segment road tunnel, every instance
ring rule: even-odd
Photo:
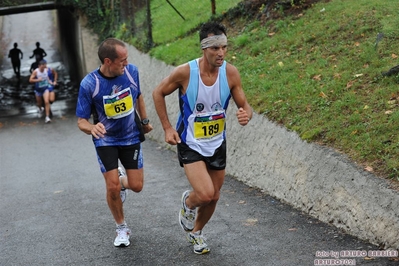
[[[55,90],[57,99],[51,107],[55,116],[61,116],[67,112],[74,112],[80,79],[86,74],[81,45],[79,18],[74,8],[58,6],[51,4],[46,6],[28,5],[10,8],[0,8],[0,22],[1,36],[0,43],[2,48],[0,52],[0,117],[6,117],[21,116],[35,118],[39,115],[33,90],[33,84],[29,83],[31,65],[35,60],[31,58],[36,42],[40,42],[40,46],[46,51],[47,55],[44,59],[48,62],[48,66],[56,70],[59,76],[59,81]],[[20,78],[14,73],[8,54],[14,43],[18,43],[18,47],[24,53],[21,62]]]

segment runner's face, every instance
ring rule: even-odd
[[[211,65],[215,67],[219,67],[223,65],[225,54],[226,56],[227,49],[227,45],[224,45],[220,46],[214,46],[206,48],[203,50],[206,57],[208,61]],[[208,37],[213,35],[214,34],[209,34]]]
[[[38,65],[40,66],[38,67],[41,73],[42,72],[43,72],[47,65],[45,64],[40,64],[42,65]]]
[[[117,44],[116,49],[118,56],[115,60],[111,62],[110,67],[110,71],[113,75],[118,76],[123,75],[124,73],[124,68],[128,63],[127,57],[128,59],[128,53],[126,48],[118,45]]]

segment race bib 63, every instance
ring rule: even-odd
[[[126,116],[130,114],[134,111],[133,100],[130,88],[126,88],[126,89],[112,95],[109,95],[103,96],[103,101],[105,113],[108,119],[118,119]]]

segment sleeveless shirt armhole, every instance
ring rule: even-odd
[[[198,75],[198,59],[193,60],[189,62],[190,71],[190,75],[188,84],[186,90],[186,96],[188,101],[190,105],[191,110],[193,110],[196,100],[198,92],[198,84],[199,80]],[[181,94],[180,97],[182,96]]]
[[[222,102],[226,102],[230,97],[231,94],[230,89],[227,78],[226,69],[227,62],[225,60],[222,66],[221,65],[220,78],[220,93]]]

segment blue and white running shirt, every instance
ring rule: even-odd
[[[113,78],[109,78],[102,75],[98,69],[90,73],[81,81],[76,110],[76,116],[85,119],[89,119],[92,114],[92,107],[97,112],[99,121],[104,125],[107,133],[101,138],[97,139],[93,137],[93,141],[96,147],[103,146],[114,146],[119,145],[123,146],[136,144],[140,142],[139,136],[140,132],[135,122],[135,108],[137,99],[141,93],[139,83],[139,75],[137,67],[129,63],[125,68],[124,74]]]
[[[198,64],[198,59],[189,62],[190,70],[190,78],[185,95],[179,94],[180,100],[180,113],[176,127],[182,141],[192,149],[204,156],[209,157],[213,155],[215,151],[222,143],[225,138],[226,120],[226,112],[231,96],[226,74],[226,61],[219,69],[218,76],[214,84],[210,86],[206,86],[201,79]]]

